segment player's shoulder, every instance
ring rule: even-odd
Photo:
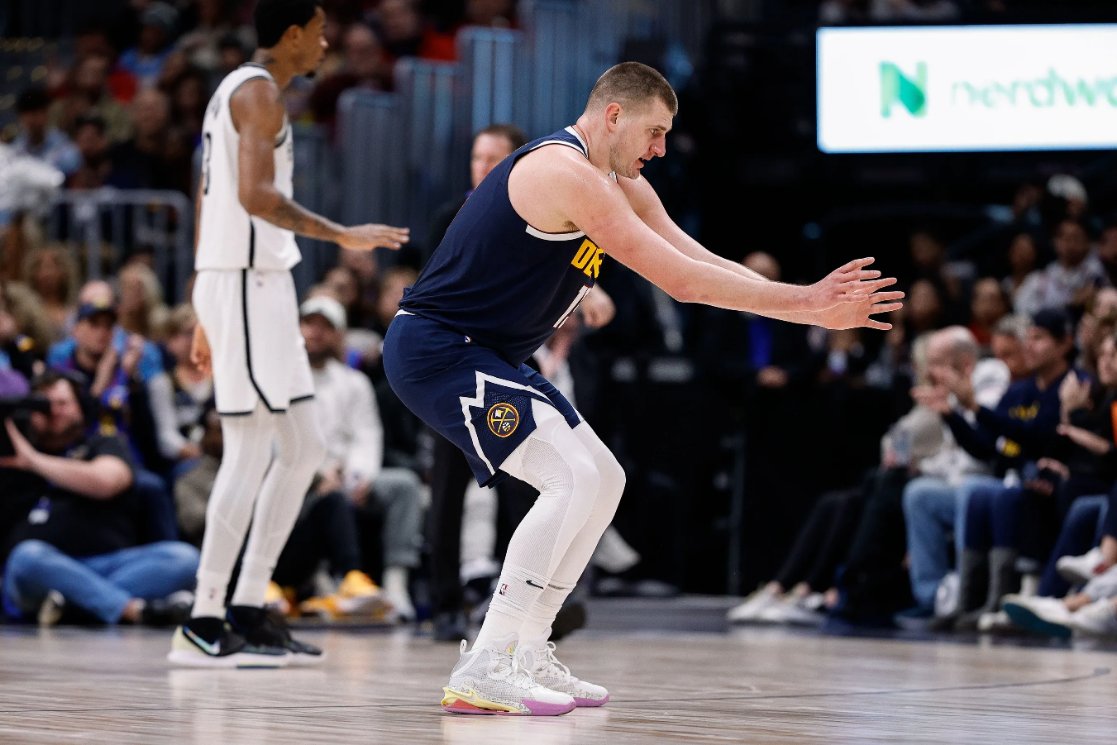
[[[269,106],[282,105],[281,93],[276,83],[269,75],[257,75],[246,79],[239,83],[230,95],[230,103],[246,106]]]
[[[604,179],[604,175],[577,149],[556,142],[544,144],[524,154],[516,167],[529,173],[535,178],[546,181],[553,186],[568,183],[575,184]]]

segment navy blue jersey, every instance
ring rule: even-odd
[[[594,284],[601,267],[603,251],[580,231],[558,234],[542,232],[527,224],[511,206],[508,191],[509,174],[520,157],[533,150],[548,145],[572,147],[587,156],[586,145],[571,126],[521,147],[496,166],[467,199],[413,287],[405,293],[400,309],[442,324],[497,352],[503,358],[517,365],[527,359],[562,324]]]

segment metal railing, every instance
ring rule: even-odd
[[[176,191],[152,190],[121,190],[107,187],[89,191],[63,190],[55,196],[46,222],[47,236],[52,241],[63,242],[72,246],[88,280],[111,276],[130,255],[149,251],[153,257],[154,270],[162,283],[168,303],[183,300],[185,284],[193,268],[193,203],[183,194]]]

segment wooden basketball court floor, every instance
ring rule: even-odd
[[[727,629],[710,621],[709,603],[691,609],[700,630],[656,628],[655,618],[686,617],[685,598],[661,614],[637,601],[610,601],[630,615],[591,605],[591,626],[560,644],[560,656],[578,675],[610,687],[614,699],[602,709],[583,709],[555,718],[485,717],[444,714],[437,703],[458,649],[402,629],[389,631],[319,630],[301,634],[326,648],[329,658],[323,667],[263,671],[215,671],[171,668],[165,661],[170,632],[129,628],[111,629],[0,627],[0,743],[448,743],[456,745],[556,745],[674,743],[1117,743],[1117,685],[1114,647],[1092,648],[1078,644],[888,638],[769,628]]]

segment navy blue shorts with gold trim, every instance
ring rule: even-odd
[[[494,351],[439,323],[419,316],[401,313],[393,321],[384,340],[384,367],[389,383],[404,404],[423,421],[462,450],[480,484],[491,485],[503,477],[499,467],[536,427],[532,411],[533,399],[553,406],[573,429],[583,420],[567,399],[540,373],[525,364],[516,367],[502,358]]]

